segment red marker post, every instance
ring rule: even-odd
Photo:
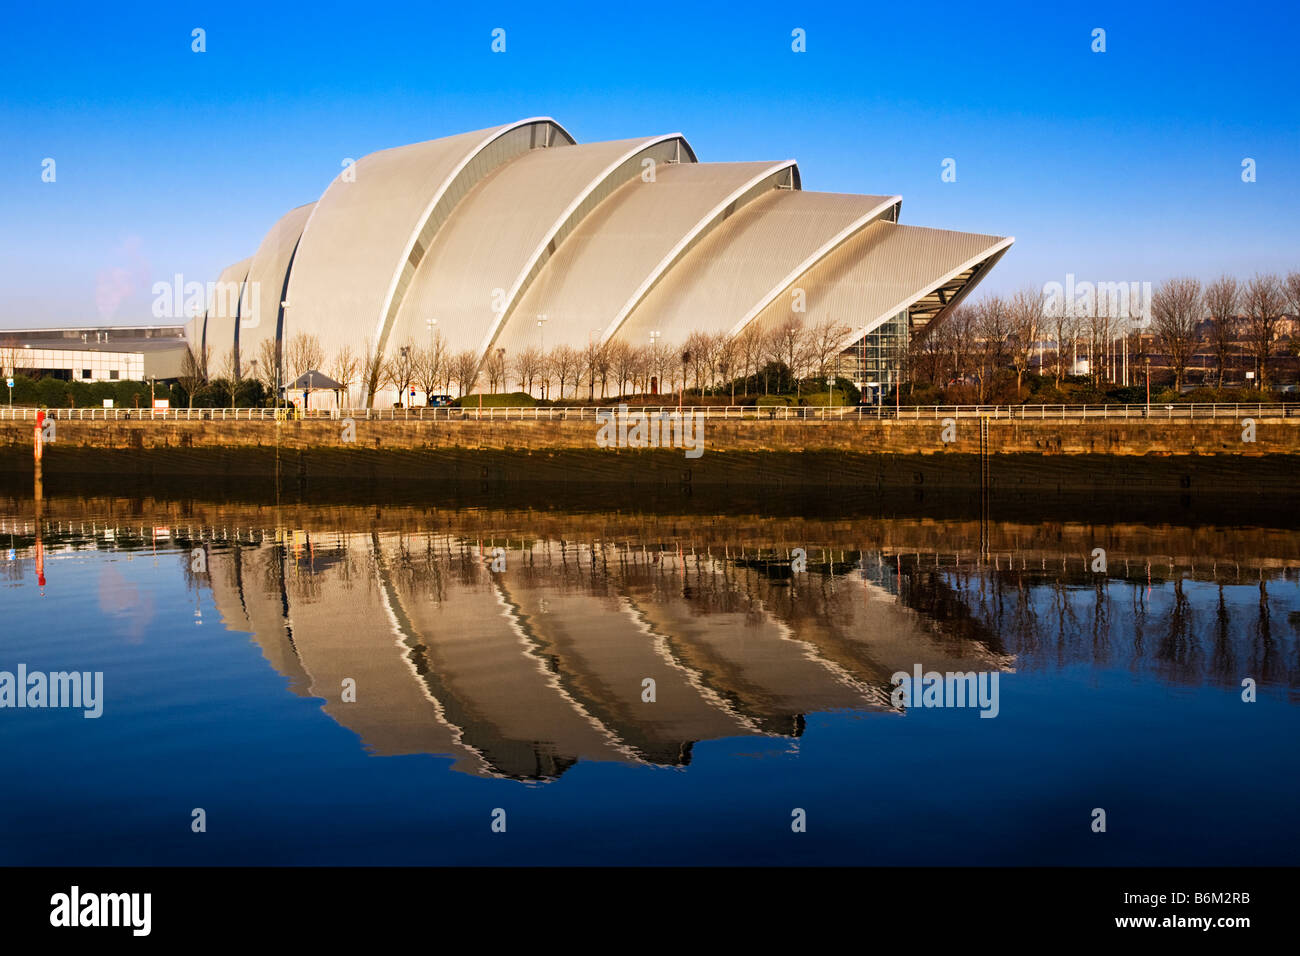
[[[36,416],[36,424],[34,430],[34,457],[37,462],[41,461],[43,452],[43,442],[42,438],[43,426],[45,419],[45,415],[44,411],[38,410]]]

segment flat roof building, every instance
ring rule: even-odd
[[[179,377],[187,345],[185,325],[149,326],[91,326],[0,330],[0,372],[6,375],[27,374],[84,382],[163,380]]]

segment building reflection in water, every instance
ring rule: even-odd
[[[1145,559],[1113,552],[1108,573],[1092,573],[1084,547],[990,555],[899,547],[906,533],[932,534],[933,529],[905,524],[887,529],[896,544],[861,551],[809,552],[807,573],[792,574],[786,545],[739,549],[658,544],[579,544],[550,535],[510,540],[397,530],[326,533],[170,526],[164,543],[198,597],[209,590],[224,629],[250,633],[266,659],[298,695],[322,699],[324,711],[377,755],[448,754],[461,772],[531,781],[552,781],[581,760],[683,768],[696,742],[746,736],[797,740],[808,714],[839,710],[898,716],[890,704],[891,674],[911,670],[1028,672],[1077,665],[1133,671],[1166,684],[1211,684],[1236,693],[1244,676],[1300,700],[1300,564],[1288,557],[1291,539],[1268,532],[1225,531],[1220,544],[1239,556],[1218,564],[1198,558]],[[39,514],[0,527],[21,557],[6,563],[6,575],[42,573],[44,549],[159,548],[158,527],[43,521]],[[355,681],[356,701],[342,699],[347,679]],[[1252,563],[1239,558],[1252,550],[1265,553]]]
[[[724,558],[636,548],[604,550],[547,540],[490,549],[449,536],[347,535],[318,539],[301,536],[261,545],[238,544],[210,551],[208,580],[224,627],[251,632],[265,656],[299,694],[323,698],[327,714],[356,732],[375,754],[450,753],[458,770],[532,780],[554,779],[580,759],[685,766],[696,741],[741,736],[799,737],[807,713],[841,709],[889,711],[889,675],[917,664],[940,670],[1007,669],[1012,659],[975,640],[945,634],[896,599],[872,568],[831,577],[814,569],[798,581]],[[356,702],[344,702],[341,688],[348,677],[356,681]]]

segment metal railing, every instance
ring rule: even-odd
[[[988,405],[892,406],[886,405],[806,406],[630,406],[629,412],[672,416],[680,412],[712,420],[804,421],[900,420],[933,420],[969,418],[1016,421],[1025,420],[1084,421],[1103,420],[1162,420],[1193,421],[1248,417],[1300,419],[1300,404],[1241,403],[1156,405]],[[197,408],[157,409],[0,407],[0,421],[35,421],[39,411],[59,421],[244,421],[283,422],[309,420],[400,421],[454,422],[470,421],[598,421],[598,413],[610,413],[616,406],[558,407],[468,407],[368,408],[300,411],[269,408]]]

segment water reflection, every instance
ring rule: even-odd
[[[173,562],[196,595],[196,616],[209,599],[227,631],[248,633],[294,694],[324,700],[323,710],[377,755],[444,754],[465,774],[551,781],[582,760],[684,768],[700,741],[747,736],[799,740],[809,714],[840,710],[900,716],[890,703],[891,675],[902,670],[1022,672],[1076,666],[1128,669],[1164,683],[1237,686],[1245,676],[1297,700],[1300,563],[1287,556],[1293,536],[1263,530],[1219,530],[1218,562],[1195,554],[1198,529],[1085,529],[991,553],[985,543],[1025,538],[1024,528],[977,529],[972,550],[959,524],[945,535],[923,521],[808,527],[807,571],[793,572],[789,540],[738,521],[661,534],[556,534],[564,515],[512,522],[523,531],[482,536],[457,526],[492,523],[481,514],[413,517],[401,527],[376,526],[371,508],[334,514],[336,530],[311,532],[265,524],[265,513],[247,512],[204,526],[118,504],[92,520],[48,516],[38,498],[35,512],[0,520],[13,550],[3,569],[13,583],[45,578],[44,551],[151,550]],[[1107,573],[1090,572],[1086,543],[1104,538],[1113,549]],[[347,680],[355,681],[356,701],[343,700]],[[818,546],[837,538],[855,547]]]

